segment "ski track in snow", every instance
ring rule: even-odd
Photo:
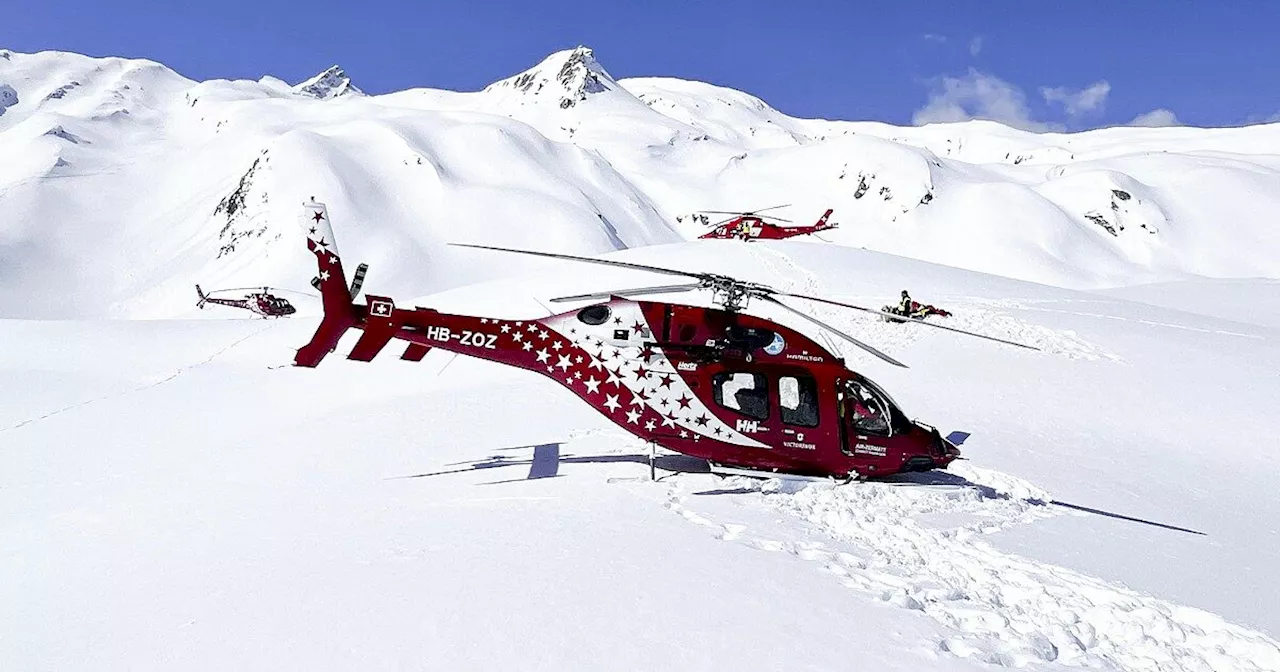
[[[0,433],[11,431],[33,423],[42,421],[69,411],[81,408],[103,401],[121,397],[166,384],[187,372],[210,363],[215,359],[239,345],[273,327],[275,323],[268,323],[261,328],[237,339],[212,353],[208,357],[188,365],[180,367],[168,375],[152,382],[146,383],[130,389],[112,393],[89,399],[54,410],[39,416],[20,421],[8,427],[0,428]]]
[[[819,565],[847,587],[878,602],[924,613],[949,631],[933,643],[937,651],[1002,667],[1077,667],[1086,669],[1183,672],[1280,670],[1280,644],[1262,634],[1230,624],[1215,614],[1154,598],[1073,571],[1002,552],[985,540],[984,535],[1064,513],[1048,504],[1050,496],[1029,483],[998,472],[961,465],[951,470],[977,486],[945,490],[869,483],[848,486],[808,485],[789,491],[777,481],[761,482],[740,478],[730,479],[725,490],[758,497],[765,505],[812,524],[835,539],[854,544],[866,553],[831,550],[824,543],[780,541],[753,535],[747,525],[717,521],[696,509],[681,483],[672,484],[666,506],[689,521],[711,529],[719,539],[770,552],[782,552]],[[977,521],[941,528],[917,521],[917,515],[940,514]]]
[[[994,300],[976,297],[969,300],[977,303],[1029,311],[1053,313],[1082,317],[1088,317],[1146,325],[1201,333],[1223,335],[1261,340],[1265,340],[1265,336],[1225,330],[1200,328],[1176,323],[1164,322],[1090,312],[1083,312],[1040,307],[1032,304],[1043,303],[1043,301],[1021,300]],[[1093,303],[1116,305],[1116,301],[1099,301],[1086,302]],[[1085,301],[1074,301],[1078,303],[1085,303]]]

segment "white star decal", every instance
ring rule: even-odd
[[[511,329],[510,325],[508,325],[504,324],[501,328],[501,332],[505,334],[506,333],[510,333]]]
[[[617,395],[607,395],[607,399],[605,403],[604,401],[604,406],[610,409],[611,413],[617,411],[620,406]]]
[[[538,335],[540,339],[545,340],[547,339],[549,335],[547,331],[543,330],[545,331],[540,331]]]
[[[567,355],[560,355],[558,358],[558,362],[556,366],[566,371],[573,365],[570,359]]]
[[[654,422],[652,420],[648,420],[644,426],[646,430],[651,432],[655,430],[656,427]]]
[[[563,343],[559,341],[556,341],[552,346],[554,350],[558,351],[562,349],[563,347]]]
[[[331,277],[329,271],[325,270],[320,272],[319,277],[323,280],[327,280]]]
[[[523,334],[518,331],[514,333],[513,332],[512,337],[514,341],[522,341],[523,339]]]
[[[528,351],[532,350],[532,343],[526,341],[523,345],[523,349],[524,351]]]
[[[489,320],[486,318],[480,318],[480,323],[483,324],[488,324]]]
[[[521,321],[517,321],[514,323],[516,327],[519,327],[523,325],[523,322]]]
[[[538,328],[536,324],[531,323],[528,327],[527,330],[528,332],[533,333],[538,331]]]
[[[548,361],[550,354],[544,349],[542,349],[537,352],[537,362],[542,363]]]
[[[680,438],[687,438],[688,436],[688,432],[684,430],[681,430],[679,436],[680,434]]]
[[[328,259],[328,263],[331,264],[336,264],[338,260],[336,256],[329,256]]]
[[[634,406],[643,406],[645,401],[636,395],[633,395],[632,399],[630,403]]]
[[[634,424],[638,424],[638,420],[641,414],[639,411],[629,410],[626,414],[629,423]]]
[[[675,422],[671,417],[663,416],[662,421],[662,426],[664,427],[675,428]]]
[[[600,381],[593,377],[584,382],[589,392],[594,393],[598,392]]]

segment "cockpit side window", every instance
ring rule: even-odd
[[[806,376],[783,376],[778,379],[779,393],[779,404],[782,420],[785,424],[809,427],[814,427],[819,424],[818,413],[818,399],[816,383],[812,377]]]
[[[769,407],[768,394],[765,376],[757,373],[734,372],[722,372],[713,376],[713,400],[719,405],[751,418],[759,420],[767,420]]]

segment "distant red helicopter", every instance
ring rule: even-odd
[[[286,299],[270,294],[270,287],[263,287],[261,292],[250,289],[215,290],[215,292],[251,292],[242,298],[236,299],[217,298],[204,293],[199,285],[195,285],[199,299],[196,305],[203,310],[206,303],[210,303],[249,310],[254,313],[263,317],[283,317],[295,313],[296,309]]]
[[[324,316],[310,342],[296,352],[294,365],[315,368],[351,327],[364,331],[346,358],[369,362],[394,338],[408,343],[400,359],[418,362],[434,347],[540,373],[561,384],[619,426],[646,441],[709,462],[713,471],[770,477],[781,475],[852,480],[946,467],[961,454],[955,444],[932,427],[910,419],[885,390],[808,337],[788,327],[743,312],[751,299],[767,302],[834,333],[889,364],[906,366],[888,355],[781,301],[780,297],[799,298],[880,315],[883,311],[787,292],[717,274],[690,272],[625,262],[475,245],[458,245],[640,270],[687,279],[683,284],[618,290],[555,298],[554,302],[588,302],[587,306],[541,319],[508,319],[450,314],[423,307],[399,308],[390,297],[367,295],[363,306],[352,302],[325,205],[313,202],[304,205],[308,246],[317,258]],[[632,299],[628,296],[710,289],[716,308]],[[891,318],[1034,349],[1017,343],[890,314]]]
[[[829,208],[813,225],[805,226],[784,227],[767,220],[788,223],[792,221],[770,215],[761,215],[765,211],[788,207],[790,205],[779,205],[748,212],[702,211],[698,214],[733,215],[729,218],[718,222],[706,224],[713,229],[699,238],[704,239],[738,239],[746,241],[762,239],[784,239],[837,228],[839,224],[827,222],[833,210]]]

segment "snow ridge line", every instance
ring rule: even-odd
[[[867,550],[860,554],[829,550],[822,542],[785,542],[751,535],[745,525],[718,522],[689,507],[679,485],[673,486],[666,507],[694,523],[713,529],[718,538],[761,550],[783,552],[821,565],[845,586],[872,599],[927,615],[944,627],[934,644],[936,651],[1004,667],[1046,666],[1122,670],[1198,672],[1216,670],[1255,672],[1280,670],[1280,644],[1264,634],[1231,624],[1215,614],[1152,597],[1077,572],[999,551],[984,536],[990,533],[1062,514],[1038,488],[1006,474],[963,465],[956,472],[979,487],[940,491],[869,483],[839,487],[808,485],[787,492],[776,482],[737,481],[743,491],[756,490],[762,504],[813,524],[832,537]],[[916,518],[929,513],[972,520],[952,527],[932,527]]]

